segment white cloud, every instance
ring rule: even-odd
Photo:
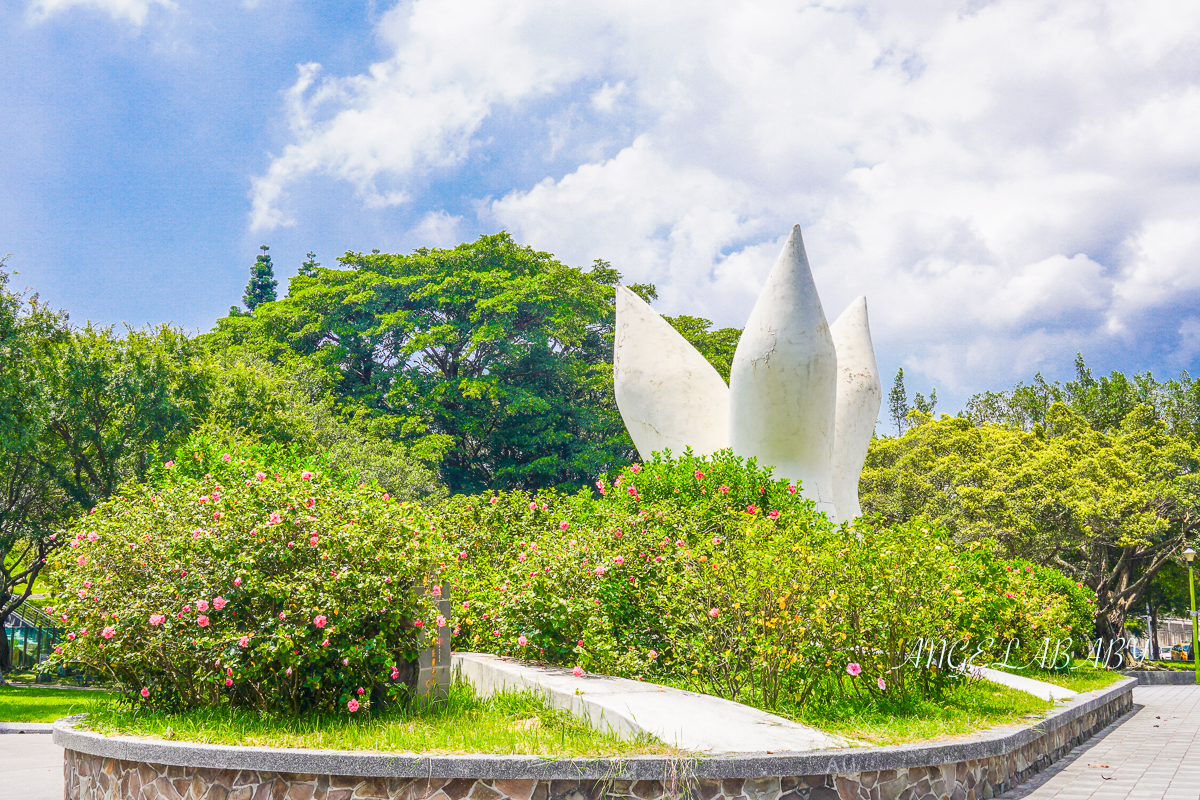
[[[799,220],[830,317],[858,293],[867,293],[880,349],[949,385],[1015,375],[1038,359],[1132,330],[1188,292],[1200,293],[1200,62],[1200,5],[1163,0],[1103,0],[1092,4],[1022,0],[796,4],[780,0],[699,0],[646,4],[623,0],[418,0],[397,5],[380,23],[380,39],[393,55],[359,76],[318,79],[315,66],[304,67],[288,99],[294,138],[255,185],[253,223],[259,228],[287,222],[287,193],[311,176],[330,176],[355,184],[366,205],[421,201],[434,170],[448,170],[460,183],[491,145],[480,129],[496,113],[547,115],[520,145],[531,154],[589,153],[563,173],[510,187],[482,206],[479,224],[505,226],[521,240],[579,265],[604,257],[631,279],[658,283],[664,311],[700,313],[726,324],[741,323],[789,225]],[[612,123],[578,124],[581,108]],[[611,137],[622,126],[630,132],[614,146]]]
[[[28,15],[32,21],[41,21],[72,8],[85,8],[97,10],[110,15],[115,19],[127,21],[139,27],[144,24],[152,7],[157,6],[168,9],[176,9],[176,4],[170,0],[32,0],[28,7]]]
[[[443,248],[453,247],[461,241],[460,227],[463,217],[452,215],[443,210],[427,213],[412,232],[412,237],[419,242],[419,246]]]

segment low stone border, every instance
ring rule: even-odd
[[[0,722],[0,734],[51,734],[53,731],[53,723]]]
[[[550,759],[522,756],[440,756],[205,745],[104,736],[73,728],[80,716],[55,722],[54,741],[65,748],[66,800],[115,800],[134,796],[143,800],[257,800],[286,797],[291,800],[598,800],[603,797],[649,800],[686,794],[704,800],[967,800],[995,797],[1039,771],[1132,709],[1132,678],[1067,703],[1034,725],[994,729],[958,741],[795,753],[756,753],[693,758],[633,757],[625,759]]]
[[[1138,685],[1195,685],[1195,671],[1186,671],[1165,670],[1161,671],[1127,671],[1122,674],[1138,679]]]

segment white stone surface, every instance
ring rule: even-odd
[[[538,690],[544,692],[553,705],[588,719],[595,728],[608,729],[630,738],[644,731],[664,742],[688,751],[713,753],[802,751],[852,746],[848,741],[774,715],[725,699],[632,680],[588,674],[577,678],[567,669],[528,665],[488,654],[456,653],[452,656],[455,671],[471,682],[482,697],[498,691]]]
[[[883,393],[869,328],[866,297],[859,295],[830,327],[837,358],[837,387],[832,469],[833,500],[839,520],[852,520],[861,515],[858,490],[860,476],[881,406]]]
[[[696,455],[707,455],[728,446],[729,390],[718,372],[688,341],[636,294],[622,285],[616,288],[616,318],[613,360],[615,396],[622,418],[643,460],[650,460],[652,453],[668,448],[678,457],[689,445]]]
[[[1046,700],[1054,701],[1071,699],[1077,696],[1076,692],[1053,684],[995,669],[973,666],[970,671],[983,679],[1025,692]]]
[[[756,458],[759,464],[775,466],[775,477],[801,482],[803,494],[817,502],[817,508],[837,521],[832,482],[832,468],[838,370],[834,344],[805,253],[800,227],[795,225],[776,262],[751,313],[735,353],[730,375],[729,439],[735,455]]]

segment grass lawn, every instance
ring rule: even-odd
[[[528,693],[499,695],[481,701],[470,686],[460,683],[453,686],[448,704],[410,714],[401,709],[370,715],[365,713],[318,715],[294,718],[227,709],[209,709],[178,713],[134,711],[113,707],[90,714],[84,726],[106,736],[123,735],[218,744],[444,754],[477,753],[540,755],[565,757],[582,756],[683,755],[683,752],[646,737],[631,741],[592,730],[585,721],[550,706],[541,696]]]
[[[110,692],[47,688],[30,688],[7,686],[0,686],[0,722],[52,722],[62,717],[87,712],[106,707],[116,695]]]
[[[911,698],[904,702],[878,703],[860,707],[847,703],[781,714],[827,732],[852,738],[871,745],[889,745],[936,739],[956,738],[999,725],[1023,724],[1040,718],[1053,709],[1054,704],[1013,689],[984,681],[960,684],[947,690],[942,698]]]
[[[1094,667],[1088,659],[1073,659],[1072,669],[1068,672],[1045,670],[1034,667],[1018,670],[1004,670],[1013,674],[1049,683],[1081,693],[1104,688],[1126,678],[1123,674],[1117,671]]]

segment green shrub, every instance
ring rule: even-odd
[[[56,662],[83,662],[138,691],[147,704],[162,707],[231,706],[292,712],[364,707],[404,693],[404,670],[415,655],[425,633],[436,626],[432,599],[418,597],[420,586],[436,578],[439,541],[425,512],[414,506],[398,504],[372,487],[345,487],[323,475],[301,470],[266,471],[243,451],[212,457],[197,451],[189,465],[169,463],[154,474],[155,484],[131,485],[79,521],[68,534],[72,541],[52,556],[65,587],[55,611],[68,632]]]

